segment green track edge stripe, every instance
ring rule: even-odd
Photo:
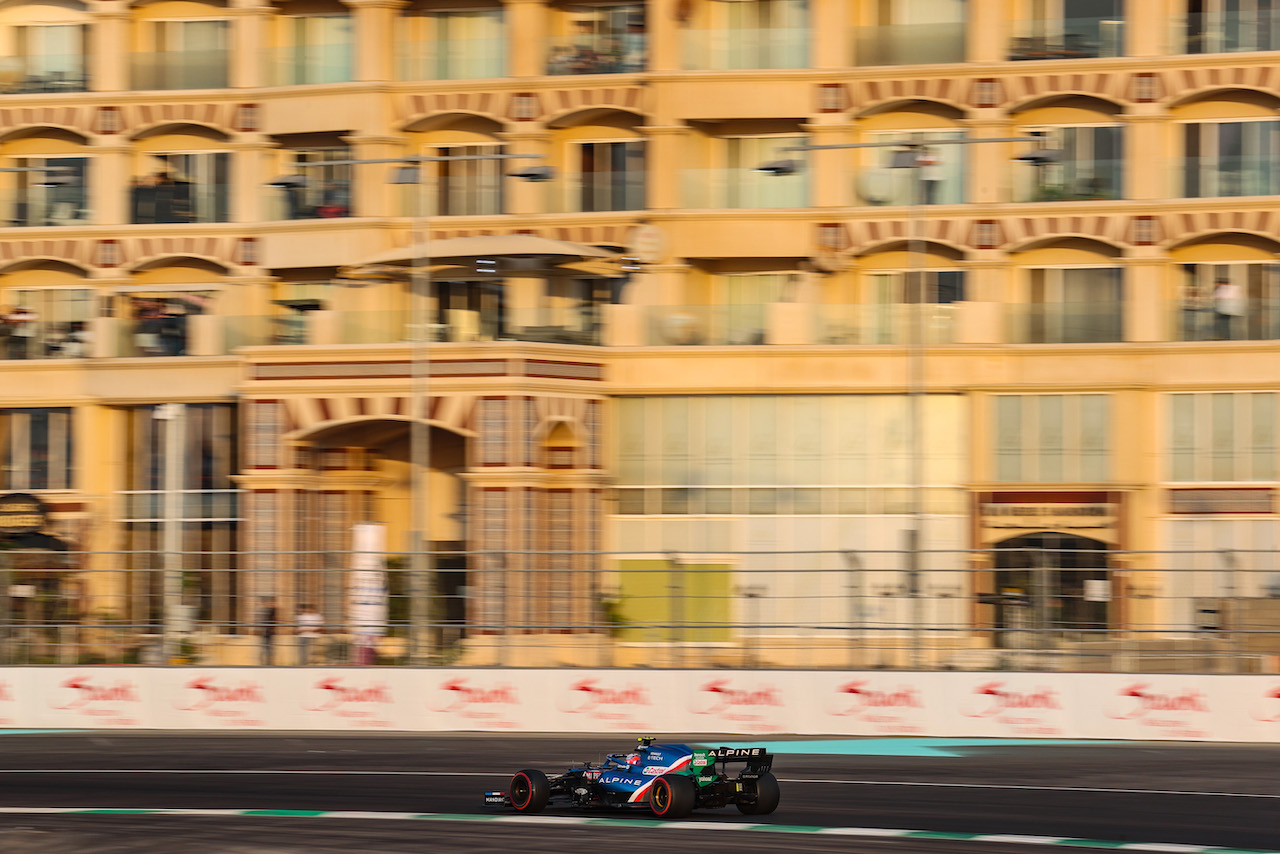
[[[922,830],[840,827],[781,824],[747,824],[706,821],[702,829],[722,831],[729,825],[742,832],[761,832],[857,836],[867,838],[910,838],[1061,847],[1124,850],[1142,849],[1159,843],[1126,842],[1077,838],[1046,838],[1042,841],[1012,840],[1006,843],[990,839],[993,833],[968,833]],[[0,806],[0,814],[129,815],[154,817],[173,816],[211,817],[208,809],[153,808],[23,807]],[[596,818],[573,816],[548,816],[547,827],[561,827],[571,825],[599,827],[604,826],[699,831],[700,821],[661,821],[657,820]],[[382,820],[376,812],[365,812],[353,817],[349,812],[330,810],[230,809],[219,812],[219,817],[282,818],[319,818],[361,820]],[[519,814],[385,813],[385,820],[398,819],[486,823]],[[1207,845],[1199,847],[1199,854],[1280,854],[1275,849],[1248,849]],[[520,816],[521,822],[512,826],[536,826],[541,823],[538,816]]]

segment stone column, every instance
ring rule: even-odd
[[[854,204],[854,194],[856,150],[831,150],[789,153],[792,157],[807,164],[807,182],[809,189],[810,207],[817,208],[848,207]],[[843,113],[818,115],[812,123],[803,125],[802,129],[808,134],[808,143],[814,145],[829,145],[851,143],[852,125],[848,124]]]
[[[231,88],[257,88],[272,82],[268,73],[271,58],[267,52],[267,25],[276,10],[273,6],[263,5],[257,0],[233,0],[229,53],[228,81]]]
[[[551,13],[551,8],[541,0],[505,0],[508,64],[508,76],[515,78],[542,77],[546,72],[548,29],[548,17]]]
[[[1152,342],[1178,340],[1177,330],[1170,325],[1181,319],[1174,317],[1170,309],[1171,303],[1165,296],[1163,286],[1164,274],[1171,260],[1162,253],[1156,258],[1153,251],[1152,257],[1132,257],[1127,260],[1124,269],[1124,305],[1123,340],[1129,342]],[[1139,251],[1143,250],[1152,251],[1155,247],[1137,247]]]
[[[848,15],[849,4],[840,0],[813,0],[809,5],[809,30],[810,35],[809,64],[811,68],[848,68],[854,61],[850,40],[853,30]]]
[[[256,134],[242,134],[243,142],[234,143],[232,152],[230,212],[232,222],[264,222],[266,212],[271,210],[266,198],[267,194],[281,192],[265,185],[274,176],[271,170],[271,154],[279,145]]]
[[[408,211],[401,210],[400,199],[401,185],[392,185],[388,183],[393,170],[400,164],[387,163],[383,164],[357,164],[352,166],[351,197],[353,215],[361,217],[407,216]],[[403,157],[408,153],[405,139],[399,137],[372,135],[353,135],[342,138],[351,146],[351,160],[371,160]],[[416,187],[419,192],[428,192],[422,184],[408,186]],[[430,180],[425,169],[419,175],[424,180]]]
[[[1003,61],[1008,58],[1011,40],[1015,23],[1007,13],[1006,3],[996,2],[983,2],[979,1],[966,4],[967,14],[967,57],[970,62],[986,63]]]
[[[342,0],[354,13],[356,81],[390,81],[396,79],[395,68],[397,21],[399,11],[408,6],[407,0]]]
[[[566,166],[553,146],[553,135],[542,128],[541,123],[527,122],[515,124],[516,130],[499,133],[505,145],[507,153],[518,154],[544,155],[540,158],[514,159],[501,162],[503,174],[536,166],[549,166],[556,170],[556,178],[550,182],[538,182],[506,178],[506,213],[515,215],[543,213],[553,208],[547,195],[562,190],[570,176],[566,174]]]
[[[684,155],[689,142],[690,129],[683,125],[669,126],[645,126],[638,129],[646,138],[645,152],[646,166],[646,207],[650,210],[664,210],[679,209],[685,206],[681,197]]]
[[[119,135],[98,136],[97,143],[88,150],[94,155],[88,175],[91,212],[91,221],[96,225],[127,225],[131,216],[129,190],[131,177],[130,146],[123,144]]]
[[[97,92],[111,92],[127,90],[130,86],[129,77],[132,54],[131,24],[132,18],[125,0],[102,0],[92,6],[88,52],[89,90]]]
[[[1168,121],[1168,117],[1156,104],[1139,104],[1134,107],[1143,113],[1127,117],[1124,144],[1125,151],[1140,152],[1140,156],[1125,158],[1123,179],[1126,193],[1122,198],[1137,200],[1153,200],[1174,198],[1181,194],[1182,177],[1180,165],[1175,155],[1178,145],[1176,135],[1182,132],[1182,125]]]
[[[682,69],[682,38],[686,27],[678,20],[679,0],[651,0],[647,5],[646,33],[647,32],[648,71],[676,71]]]
[[[988,143],[944,147],[962,149],[965,162],[966,202],[971,203],[998,203],[1011,201],[1014,165],[1011,158],[1019,151],[1033,147],[1033,143]],[[962,121],[961,125],[967,129],[970,137],[975,139],[1008,137],[1018,135],[1011,119],[1001,117],[999,108],[980,108],[975,111],[975,118]]]

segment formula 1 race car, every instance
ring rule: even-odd
[[[582,808],[601,807],[612,808],[647,807],[657,818],[685,818],[693,809],[725,807],[732,802],[743,815],[771,814],[780,803],[779,781],[770,773],[772,757],[764,748],[720,748],[696,749],[683,744],[653,744],[654,738],[641,738],[634,752],[609,754],[599,766],[588,762],[550,778],[543,771],[528,769],[517,772],[511,779],[508,792],[485,792],[485,806],[509,806],[523,813],[538,813],[553,801]],[[729,763],[745,763],[745,767],[734,777],[727,772]]]

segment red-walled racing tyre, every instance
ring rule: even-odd
[[[669,818],[673,819],[686,817],[691,813],[696,803],[697,794],[694,781],[688,776],[667,774],[654,779],[649,795],[649,801],[652,812],[659,818]]]
[[[550,786],[547,776],[540,770],[527,769],[517,772],[510,781],[509,794],[511,806],[520,812],[535,813],[542,811],[546,806],[550,797]]]
[[[777,779],[771,773],[765,772],[758,777],[755,782],[756,798],[751,802],[737,802],[736,806],[741,813],[749,815],[766,815],[775,811],[780,801],[780,789]]]

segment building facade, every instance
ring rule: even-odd
[[[6,307],[0,379],[0,492],[38,495],[71,555],[56,587],[71,613],[108,612],[136,626],[157,623],[175,577],[202,623],[235,634],[263,597],[320,602],[333,622],[345,620],[342,574],[355,522],[384,521],[392,554],[431,552],[432,583],[471,637],[603,626],[602,602],[650,600],[657,623],[674,617],[649,591],[655,565],[694,566],[715,623],[768,622],[774,646],[848,620],[843,569],[854,554],[869,598],[853,620],[953,626],[956,647],[991,646],[1017,615],[986,593],[1032,587],[1027,551],[1055,551],[1052,597],[1063,624],[1111,632],[1144,626],[1196,631],[1196,597],[1266,596],[1277,543],[1277,396],[1280,392],[1280,11],[1259,0],[653,0],[649,3],[391,0],[47,0],[0,4],[0,306]],[[1219,571],[1224,549],[1248,572],[1242,589]],[[523,182],[512,174],[537,162],[555,170],[551,180]],[[539,250],[466,239],[545,237]],[[398,159],[426,157],[408,184]]]

